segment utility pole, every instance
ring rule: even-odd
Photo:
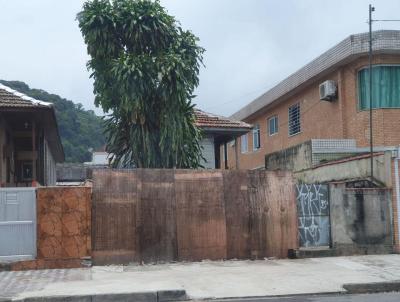
[[[372,12],[376,10],[375,9],[370,3],[369,8],[369,22],[368,20],[369,26],[369,106],[369,110],[370,141],[370,171],[371,183],[372,185],[374,181],[373,174],[374,176],[373,165],[373,160],[374,162],[373,155],[373,122],[372,117],[373,119],[372,108],[373,103],[372,100],[372,21],[373,23],[372,16]]]
[[[368,22],[369,26],[369,106],[370,132],[370,173],[371,182],[373,183],[373,177],[374,173],[373,164],[373,127],[372,112],[373,102],[372,95],[373,91],[372,86],[372,54],[373,56],[372,47],[372,23],[375,22],[400,22],[400,19],[389,19],[373,20],[372,17],[372,12],[376,11],[375,10],[375,6],[374,8],[370,3],[369,8],[369,18]]]

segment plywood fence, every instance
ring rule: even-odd
[[[293,177],[289,172],[200,170],[156,170],[139,169],[135,170],[94,170],[93,175],[92,228],[92,258],[95,265],[137,262],[156,262],[213,260],[226,259],[253,259],[267,257],[286,258],[289,250],[298,248],[296,203]]]

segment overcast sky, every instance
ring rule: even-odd
[[[179,20],[184,28],[192,30],[200,39],[200,45],[206,49],[204,60],[206,67],[201,70],[200,85],[196,91],[197,97],[195,101],[202,110],[228,116],[269,89],[313,59],[351,34],[367,31],[368,5],[371,1],[355,0],[192,0],[161,0],[162,4]],[[23,81],[35,88],[41,88],[71,100],[82,103],[86,109],[94,109],[92,85],[86,66],[88,56],[75,18],[82,6],[83,0],[0,0],[0,79]],[[400,19],[400,0],[381,0],[371,4],[376,6],[375,19]],[[400,29],[400,23],[382,23],[374,23],[374,29]],[[96,113],[103,112],[97,108]]]

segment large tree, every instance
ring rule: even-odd
[[[199,82],[198,76],[204,50],[197,45],[199,39],[189,31],[184,31],[174,17],[170,16],[157,0],[92,0],[85,3],[77,18],[90,56],[88,67],[94,80],[95,104],[102,107],[108,115],[106,119],[107,150],[114,155],[113,162],[117,165],[132,165],[145,168],[195,168],[200,166],[201,152],[200,140],[201,134],[195,123],[194,107],[192,103],[193,93]]]

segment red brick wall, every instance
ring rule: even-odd
[[[238,140],[239,156],[239,169],[249,169],[264,166],[265,154],[281,150],[301,143],[311,139],[335,139],[339,138],[356,139],[358,147],[369,146],[369,111],[358,111],[357,82],[357,71],[368,64],[368,57],[362,57],[351,63],[342,67],[300,91],[291,97],[277,105],[272,105],[266,108],[256,116],[244,121],[253,124],[259,123],[261,132],[261,148],[256,151],[252,151],[252,133],[248,133],[249,153],[240,154],[240,139]],[[400,109],[379,109],[373,111],[374,145],[391,146],[400,144]],[[288,107],[298,102],[301,104],[301,133],[288,137]],[[328,79],[337,81],[339,95],[337,100],[333,102],[319,101],[319,84]],[[267,130],[267,118],[278,114],[279,122],[279,132],[275,135],[269,136]],[[400,64],[400,56],[378,55],[374,59],[374,64]],[[228,163],[230,168],[236,168],[234,148],[229,147]]]

